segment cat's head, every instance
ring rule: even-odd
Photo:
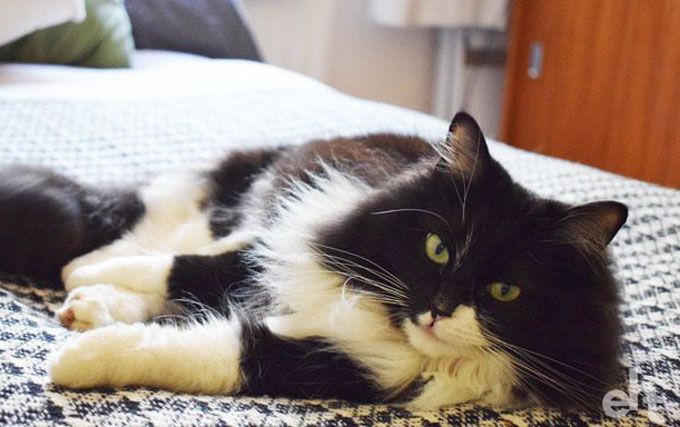
[[[539,197],[517,184],[491,156],[479,126],[466,113],[459,113],[453,121],[446,141],[434,155],[362,206],[353,216],[326,237],[328,246],[340,249],[334,254],[348,262],[335,266],[350,271],[355,284],[371,292],[387,306],[396,326],[402,329],[413,347],[431,358],[501,354],[508,359],[516,379],[513,391],[517,397],[559,406],[595,406],[615,379],[621,329],[618,311],[618,293],[606,247],[627,219],[626,206],[610,201],[573,206]]]

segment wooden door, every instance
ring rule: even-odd
[[[502,139],[515,146],[588,164],[624,175],[680,188],[680,0],[516,0],[513,7],[503,115],[501,130]],[[528,74],[530,52],[536,53],[543,46],[542,70],[532,77]]]

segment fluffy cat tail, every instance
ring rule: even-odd
[[[0,273],[25,276],[38,280],[41,285],[52,287],[61,287],[60,271],[62,267],[73,258],[114,240],[134,225],[143,213],[144,207],[134,191],[100,191],[81,185],[66,177],[43,168],[23,166],[13,166],[0,170]]]

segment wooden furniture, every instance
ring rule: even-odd
[[[680,0],[515,0],[511,17],[507,77],[500,139],[519,147],[588,164],[628,176],[680,188]]]

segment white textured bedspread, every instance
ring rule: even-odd
[[[594,169],[521,151],[499,143],[491,143],[492,152],[521,183],[541,194],[572,202],[615,198],[631,208],[628,223],[611,244],[625,296],[625,358],[637,376],[628,393],[640,392],[638,409],[622,419],[541,410],[498,411],[467,405],[434,412],[414,413],[395,406],[359,406],[339,401],[296,401],[267,398],[193,396],[146,389],[71,391],[51,386],[46,373],[46,356],[72,334],[51,318],[64,293],[19,286],[6,277],[0,284],[0,424],[75,425],[332,425],[431,425],[435,424],[574,425],[623,422],[627,425],[665,420],[669,424],[680,423],[680,192],[612,175]],[[218,61],[149,53],[137,59],[138,69],[109,71],[76,70],[63,67],[0,65],[0,165],[18,162],[46,165],[83,181],[103,185],[121,185],[142,181],[159,172],[204,166],[216,162],[228,149],[303,142],[313,138],[356,135],[372,132],[394,132],[436,139],[444,137],[449,124],[422,114],[349,97],[306,78],[265,65],[240,61]],[[649,411],[647,396],[658,396],[657,408]]]

